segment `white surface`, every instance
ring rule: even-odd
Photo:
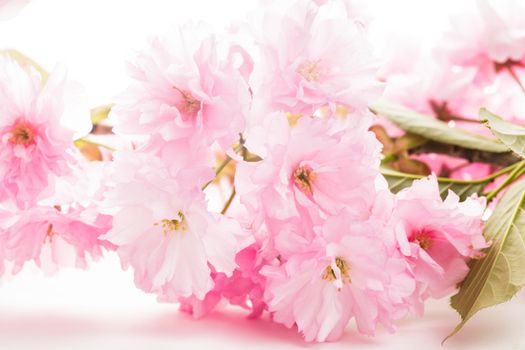
[[[342,342],[322,345],[305,344],[296,332],[269,322],[267,318],[260,320],[246,320],[242,312],[229,310],[198,321],[178,312],[176,305],[158,304],[153,296],[142,293],[134,287],[130,271],[122,272],[114,254],[86,271],[66,270],[54,277],[46,277],[30,268],[0,286],[0,349],[127,349],[153,349],[210,348],[225,349],[240,348],[279,349],[294,348],[379,349],[441,349],[440,342],[453,328],[459,319],[446,300],[429,304],[424,319],[400,321],[398,333],[391,335],[381,330],[374,339],[358,335],[350,328]],[[67,66],[71,77],[83,84],[93,106],[107,103],[126,86],[125,61],[129,59],[134,50],[142,48],[147,35],[164,32],[169,26],[191,19],[209,21],[220,29],[232,19],[239,18],[254,4],[256,0],[193,0],[189,1],[133,0],[93,0],[87,1],[55,0],[33,0],[16,18],[0,23],[0,47],[12,47],[24,52],[50,70],[59,61]],[[467,324],[464,330],[445,344],[445,349],[525,349],[525,336],[523,329],[525,298],[523,294],[507,304],[482,312]],[[429,40],[436,37],[436,27],[445,24],[447,10],[459,5],[457,1],[377,1],[371,1],[372,14],[377,20],[373,35],[379,39],[394,31]]]
[[[147,295],[134,288],[131,271],[121,272],[117,257],[112,254],[102,261],[93,265],[89,271],[73,270],[64,270],[52,277],[46,277],[31,266],[11,281],[5,281],[0,290],[0,349],[24,350],[29,349],[119,350],[150,349],[281,349],[308,348],[339,349],[460,349],[525,349],[525,336],[523,332],[523,312],[525,308],[525,294],[518,295],[512,302],[482,312],[467,324],[464,330],[441,347],[440,342],[453,328],[458,321],[456,313],[447,306],[447,301],[429,302],[425,317],[418,319],[407,319],[398,323],[398,332],[392,335],[381,329],[374,339],[357,334],[350,325],[346,334],[340,342],[327,344],[306,344],[296,331],[270,322],[267,316],[258,320],[245,319],[246,313],[237,309],[230,309],[215,313],[201,320],[195,320],[188,315],[178,311],[176,305],[157,303],[152,295]]]

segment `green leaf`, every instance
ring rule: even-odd
[[[470,318],[477,312],[482,309],[502,303],[510,299],[520,289],[525,285],[525,181],[522,180],[511,187],[504,195],[485,225],[484,235],[487,240],[492,242],[491,246],[485,250],[486,256],[480,260],[472,260],[470,264],[470,272],[462,283],[458,293],[451,298],[451,305],[461,316],[462,320],[445,340],[457,333]]]
[[[97,107],[91,109],[91,121],[93,125],[97,125],[108,118],[108,116],[113,106],[112,104],[108,104],[110,105],[105,105]]]
[[[379,102],[369,107],[373,113],[383,115],[401,128],[413,134],[419,135],[433,141],[441,143],[459,146],[464,148],[495,153],[501,153],[508,152],[508,148],[503,144],[497,140],[473,133],[457,128],[449,127],[448,124],[431,117],[420,114],[404,107],[391,104],[384,102]]]
[[[482,108],[479,115],[480,119],[492,132],[500,140],[513,151],[523,158],[525,158],[525,126],[520,125],[509,122],[483,108]]]
[[[45,84],[50,74],[41,66],[37,62],[20,52],[16,50],[12,49],[6,49],[4,50],[0,50],[0,54],[6,54],[15,60],[18,64],[24,68],[33,67],[41,76],[42,80],[42,84]]]
[[[488,178],[477,180],[469,181],[444,178],[437,178],[440,192],[442,198],[446,198],[449,189],[457,194],[460,198],[462,200],[473,194],[481,195],[485,186],[492,180]],[[388,168],[382,167],[381,172],[385,178],[389,186],[389,188],[394,194],[411,185],[413,181],[423,178],[424,176],[403,173]]]

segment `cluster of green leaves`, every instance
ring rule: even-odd
[[[423,145],[425,140],[456,146],[465,149],[492,153],[495,158],[511,151],[517,155],[517,162],[483,179],[468,181],[445,178],[438,178],[440,190],[443,197],[451,190],[458,194],[462,200],[473,194],[486,195],[488,200],[492,199],[503,189],[510,187],[500,200],[485,226],[483,234],[492,245],[484,250],[484,258],[471,260],[469,273],[461,284],[457,294],[451,298],[451,306],[461,315],[461,321],[449,336],[455,335],[473,315],[482,309],[502,303],[512,298],[525,284],[525,180],[518,180],[525,172],[525,160],[518,160],[525,157],[525,127],[505,120],[484,109],[480,110],[479,118],[492,132],[496,138],[490,138],[465,131],[459,128],[451,127],[446,123],[399,106],[381,102],[369,107],[373,113],[384,116],[411,135],[416,135],[420,138],[417,146]],[[386,167],[388,163],[382,169],[383,175],[387,181],[391,190],[395,193],[410,185],[415,180],[420,179],[422,175],[406,173]],[[484,194],[484,188],[495,179],[503,175],[507,175],[505,181],[493,191]],[[385,158],[391,158],[386,151]]]

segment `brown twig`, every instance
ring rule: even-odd
[[[485,163],[503,166],[508,166],[518,162],[522,159],[512,152],[496,153],[469,149],[454,145],[450,145],[432,141],[430,141],[414,149],[410,150],[410,154],[420,154],[431,153],[444,154],[455,157],[465,159],[472,163]]]

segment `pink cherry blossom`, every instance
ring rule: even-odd
[[[508,120],[511,120],[519,124],[524,122],[525,116],[525,94],[516,83],[516,81],[510,74],[499,74],[495,79],[493,84],[486,88],[486,94],[482,105],[492,112]],[[516,66],[512,68],[518,77],[525,78],[525,68]]]
[[[225,150],[239,139],[239,134],[244,128],[244,120],[251,99],[246,79],[249,72],[249,57],[237,46],[229,47],[229,55],[223,57],[219,54],[216,39],[201,26],[187,25],[167,36],[151,40],[150,50],[139,55],[135,64],[130,67],[134,81],[127,91],[119,98],[112,112],[112,119],[115,124],[115,132],[123,134],[161,136],[165,141],[187,138],[193,143],[205,142],[208,146],[216,140]],[[239,59],[243,61],[241,67],[237,66]]]
[[[464,67],[473,67],[477,68],[476,82],[482,84],[493,81],[495,75],[510,68],[521,67],[525,62],[525,26],[522,19],[524,8],[519,2],[503,0],[498,2],[487,0],[477,0],[477,14],[463,14],[453,17],[451,21],[452,29],[445,38],[442,45],[444,52],[450,59],[454,63]]]
[[[63,75],[58,72],[51,74],[44,84],[40,75],[33,69],[26,71],[10,58],[2,56],[0,60],[0,113],[2,117],[0,121],[0,200],[12,199],[21,207],[33,204],[45,188],[53,181],[51,176],[61,176],[69,171],[68,162],[72,159],[67,150],[72,147],[73,137],[73,131],[62,126],[61,121],[64,110],[65,81]]]
[[[212,148],[204,144],[196,143],[188,139],[181,139],[169,141],[165,141],[160,138],[154,138],[137,148],[137,152],[150,154],[160,158],[172,177],[177,179],[178,185],[185,188],[200,188],[215,177],[215,173],[212,168],[215,162],[215,158]]]
[[[303,117],[298,121],[296,126],[289,129],[287,140],[267,145],[268,154],[262,161],[253,163],[246,162],[237,165],[235,184],[243,204],[255,215],[261,215],[270,219],[284,220],[294,217],[304,217],[304,211],[310,211],[307,215],[334,214],[347,206],[354,211],[366,214],[372,203],[375,191],[374,182],[379,172],[379,144],[373,133],[369,132],[364,128],[345,129],[334,133],[330,121],[307,117]]]
[[[135,283],[140,289],[158,294],[160,299],[174,302],[180,297],[194,296],[201,300],[213,288],[212,269],[230,276],[236,267],[235,255],[243,247],[240,242],[246,242],[243,237],[244,233],[237,222],[224,216],[215,215],[207,211],[203,193],[199,190],[180,188],[178,182],[169,173],[160,159],[145,153],[132,153],[120,152],[114,155],[116,170],[113,177],[114,183],[105,194],[105,207],[114,212],[113,228],[103,237],[118,246],[118,252],[124,268],[132,267],[135,274]]]
[[[390,101],[395,102],[424,114],[439,117],[448,121],[443,113],[474,119],[484,98],[482,90],[472,88],[473,81],[476,73],[475,69],[465,69],[461,70],[455,69],[450,64],[431,59],[423,60],[413,67],[411,73],[392,74],[387,79],[388,83],[385,90],[384,98]]]
[[[327,105],[343,105],[352,111],[365,112],[369,102],[378,98],[382,90],[382,86],[375,78],[375,73],[378,68],[362,26],[349,17],[344,7],[338,12],[323,11],[324,7],[332,5],[316,6],[310,1],[296,2],[301,6],[291,6],[286,13],[266,11],[261,21],[262,25],[257,41],[262,53],[260,65],[256,66],[253,82],[255,99],[263,101],[269,111],[282,111],[286,112],[312,114],[320,107]]]
[[[304,335],[307,341],[317,341],[336,340],[340,338],[349,320],[355,318],[359,332],[373,336],[378,322],[393,331],[392,320],[402,317],[408,310],[407,298],[413,292],[415,285],[404,261],[398,257],[390,255],[390,250],[385,244],[392,240],[383,240],[379,222],[372,220],[359,222],[351,212],[343,211],[339,215],[329,218],[322,228],[321,234],[309,244],[309,251],[291,257],[279,266],[267,266],[261,271],[267,278],[266,301],[275,321],[290,327],[295,324]]]
[[[186,312],[191,313],[194,317],[199,318],[211,312],[220,305],[224,305],[226,301],[230,304],[239,306],[250,311],[249,317],[254,318],[259,317],[266,308],[263,298],[265,283],[265,277],[259,273],[263,261],[259,252],[260,248],[258,244],[254,244],[240,251],[236,257],[236,262],[238,266],[233,272],[231,276],[221,273],[212,273],[212,278],[214,282],[214,289],[207,293],[204,299],[200,300],[195,297],[185,298],[180,298],[181,305],[181,309]]]
[[[482,234],[482,216],[485,206],[485,198],[469,198],[461,203],[456,193],[450,192],[444,202],[440,196],[436,178],[432,176],[427,179],[415,181],[411,187],[400,192],[396,196],[392,217],[391,226],[395,231],[400,250],[412,267],[418,284],[418,296],[424,300],[429,297],[440,298],[453,292],[466,275],[469,270],[467,263],[469,259],[482,257],[480,250],[488,246]]]
[[[87,268],[88,257],[95,261],[101,258],[104,250],[111,250],[115,247],[108,242],[101,240],[100,236],[108,231],[111,226],[111,217],[106,215],[98,215],[93,218],[84,215],[82,208],[61,209],[60,207],[43,207],[38,206],[25,210],[18,210],[14,212],[4,211],[0,216],[0,231],[2,235],[3,254],[7,260],[13,262],[12,274],[18,273],[27,262],[33,261],[47,273],[55,272],[59,267],[68,267]]]

